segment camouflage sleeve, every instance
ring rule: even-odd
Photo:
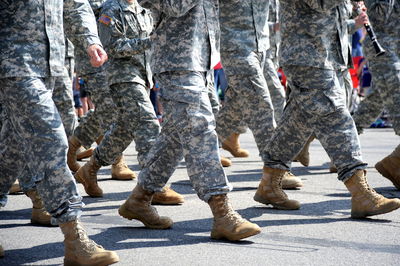
[[[143,7],[153,10],[154,9],[161,11],[165,14],[171,17],[180,17],[186,14],[195,6],[201,3],[203,1],[199,0],[138,0],[139,4]]]
[[[379,23],[383,23],[387,21],[388,20],[397,0],[366,0],[364,2],[367,8],[368,15],[371,21],[375,21]]]
[[[130,39],[126,37],[123,23],[118,19],[119,17],[117,13],[110,12],[107,10],[103,9],[98,22],[98,26],[100,38],[104,46],[107,53],[111,56],[115,58],[120,58],[129,57],[136,54],[143,52],[151,47],[151,41],[149,37],[145,38],[140,38]]]
[[[303,2],[313,9],[320,12],[328,12],[333,8],[337,7],[338,5],[346,2],[346,0],[303,0]]]
[[[77,46],[81,46],[85,51],[91,44],[97,44],[101,45],[97,30],[96,21],[92,10],[87,0],[64,0],[64,24],[65,31],[69,39]]]

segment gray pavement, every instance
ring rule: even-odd
[[[306,168],[297,163],[293,163],[293,172],[303,180],[304,185],[303,189],[286,191],[290,198],[299,200],[302,204],[301,210],[289,211],[276,210],[258,203],[252,199],[261,177],[262,167],[253,137],[249,132],[240,137],[243,148],[249,149],[251,153],[250,158],[233,158],[233,166],[225,169],[234,189],[230,196],[233,206],[243,216],[258,224],[262,229],[262,233],[243,241],[235,243],[210,240],[209,235],[212,222],[211,212],[206,204],[199,199],[191,188],[183,162],[170,180],[173,188],[185,196],[185,203],[180,206],[157,206],[159,213],[171,217],[175,223],[171,230],[147,230],[140,222],[126,220],[118,215],[117,209],[128,196],[135,185],[137,181],[111,181],[110,176],[110,166],[100,170],[99,183],[105,193],[103,198],[92,199],[85,194],[82,185],[78,185],[86,204],[82,220],[91,238],[106,248],[118,252],[121,262],[115,265],[400,265],[400,210],[387,214],[361,220],[350,220],[350,196],[343,184],[337,180],[336,175],[329,173],[329,159],[318,141],[311,142],[311,166]],[[6,257],[0,260],[0,265],[60,265],[63,261],[63,237],[59,229],[34,226],[30,224],[31,203],[25,195],[10,195],[7,207],[0,209],[0,240],[6,251]],[[360,136],[364,159],[368,164],[368,178],[372,186],[387,197],[400,197],[400,191],[396,190],[389,181],[381,176],[374,168],[374,164],[393,150],[400,141],[391,129],[368,129]],[[125,153],[128,164],[133,169],[138,170],[134,145],[131,145]],[[231,156],[226,151],[222,151],[223,156]]]

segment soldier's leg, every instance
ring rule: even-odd
[[[282,116],[285,104],[286,104],[286,94],[283,86],[280,81],[277,70],[274,63],[271,58],[266,58],[264,68],[264,74],[271,97],[272,102],[274,109],[275,120],[278,122]]]
[[[25,145],[24,162],[28,162],[29,169],[33,172],[32,178],[34,179],[37,189],[45,204],[46,209],[56,220],[56,222],[61,223],[77,219],[81,212],[82,203],[70,171],[66,165],[66,157],[67,141],[63,126],[59,115],[52,99],[51,89],[54,85],[54,80],[45,80],[34,78],[12,78],[0,80],[1,85],[0,88],[1,97],[6,100],[7,107],[11,112],[10,120],[19,139],[19,141]],[[12,104],[17,102],[22,104]]]
[[[104,138],[95,151],[95,157],[97,162],[103,166],[112,164],[122,153],[133,140],[135,140],[135,147],[138,152],[138,160],[140,165],[143,165],[143,160],[147,153],[153,145],[160,131],[160,126],[156,116],[147,91],[144,85],[133,83],[122,83],[120,84],[115,84],[111,86],[112,95],[116,106],[115,113],[118,115],[116,121],[110,130],[106,133]]]
[[[72,82],[69,76],[67,69],[64,69],[64,76],[56,78],[54,91],[53,92],[53,100],[57,108],[62,120],[67,136],[68,137],[72,136],[74,131],[78,124],[77,118],[75,112],[73,100]]]
[[[379,92],[384,102],[384,107],[388,110],[390,119],[393,124],[393,128],[397,136],[400,136],[400,95],[399,91],[400,83],[400,71],[394,68],[393,65],[381,65],[378,67],[372,69],[378,69],[372,73],[377,73],[378,77],[372,79],[379,84]],[[392,182],[396,188],[400,189],[400,144],[391,153],[376,164],[375,167],[381,174]]]
[[[259,233],[261,228],[243,219],[230,207],[226,195],[231,188],[220,163],[217,136],[215,130],[215,122],[212,112],[205,81],[205,72],[183,72],[163,73],[156,76],[163,89],[164,107],[167,114],[167,120],[172,124],[174,133],[171,137],[176,139],[181,145],[185,159],[190,180],[200,199],[208,202],[214,215],[214,224],[211,234],[211,238],[226,238],[232,240],[238,240]],[[142,209],[149,210],[144,206],[151,200],[152,192],[141,186],[142,182],[139,182],[129,199],[120,209],[124,217],[131,217],[137,219],[138,211]],[[140,217],[145,224],[153,225],[152,220],[157,225],[171,226],[171,222],[153,213],[151,221],[145,217]],[[141,171],[139,178],[149,179],[148,184],[154,183],[156,188],[158,176],[152,176],[156,172],[146,171]],[[166,157],[165,154],[148,154],[157,158]],[[154,167],[160,167],[161,161],[155,161]],[[160,136],[164,136],[164,125]],[[151,167],[147,165],[144,170]],[[131,211],[127,210],[131,205]]]
[[[104,134],[109,128],[114,121],[113,116],[114,112],[116,108],[110,93],[110,89],[108,85],[107,81],[103,72],[99,72],[84,76],[85,81],[87,81],[87,89],[90,96],[92,100],[96,107],[94,112],[90,112],[84,122],[79,124],[75,131],[74,136],[76,136],[80,142],[85,148],[89,148],[91,145],[99,136]]]
[[[353,115],[354,121],[359,134],[363,133],[363,128],[369,126],[379,115],[382,111],[384,106],[383,99],[378,88],[376,84],[372,84],[373,88],[370,94],[366,95],[366,97],[362,100],[357,109]]]
[[[88,92],[92,100],[96,107],[94,112],[89,112],[85,118],[79,124],[75,131],[73,136],[69,138],[69,147],[67,156],[68,160],[68,164],[72,172],[76,172],[79,170],[80,166],[77,161],[77,152],[80,147],[83,146],[88,149],[96,139],[103,135],[113,122],[113,115],[116,108],[111,96],[109,87],[104,73],[99,71],[98,73],[94,73],[83,76],[86,82]]]

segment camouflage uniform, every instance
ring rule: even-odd
[[[130,4],[123,0],[108,0],[103,6],[98,24],[100,38],[110,58],[105,67],[109,85],[114,102],[117,106],[114,112],[116,119],[115,123],[107,133],[102,141],[95,151],[95,159],[99,165],[110,165],[118,158],[131,142],[135,140],[135,147],[138,152],[138,161],[142,166],[143,158],[155,141],[160,131],[160,126],[149,96],[149,87],[152,87],[152,79],[150,67],[150,55],[149,50],[151,43],[149,36],[153,27],[153,22],[149,11],[143,8],[135,1]]]
[[[269,1],[259,0],[232,1],[222,0],[220,11],[221,33],[221,56],[224,69],[228,77],[229,87],[226,92],[226,100],[217,117],[217,131],[221,142],[231,135],[236,128],[238,128],[242,119],[252,131],[261,154],[264,150],[275,128],[274,111],[267,85],[263,72],[266,51],[269,47],[269,33],[267,17],[269,6]]]
[[[351,59],[348,45],[343,45],[348,42],[346,17],[340,16],[346,8],[346,0],[317,1],[313,0],[286,0],[281,2],[281,30],[282,34],[281,55],[280,61],[288,78],[288,82],[291,92],[282,118],[266,149],[264,161],[267,167],[289,170],[291,162],[313,131],[338,169],[338,178],[344,182],[353,175],[357,169],[365,169],[366,165],[362,160],[359,140],[354,123],[346,105],[346,94],[338,79],[338,72],[346,68]]]
[[[369,0],[364,2],[368,9],[368,15],[379,42],[386,51],[384,55],[376,57],[371,41],[368,36],[363,45],[372,75],[372,79],[374,90],[373,95],[368,96],[360,105],[353,117],[358,128],[362,128],[364,124],[372,122],[377,117],[384,107],[388,110],[396,135],[400,135],[400,90],[399,92],[400,83],[400,0],[375,1]]]
[[[32,172],[31,178],[35,181],[37,190],[43,200],[46,210],[60,223],[75,220],[81,213],[82,202],[71,173],[66,164],[67,138],[59,115],[52,99],[52,90],[54,86],[55,78],[63,75],[65,51],[63,28],[63,14],[72,38],[86,47],[92,44],[100,44],[97,33],[93,14],[87,1],[81,0],[49,1],[29,1],[16,0],[12,1],[2,1],[0,5],[0,16],[3,22],[0,31],[2,52],[0,56],[0,97],[2,106],[6,109],[8,116],[3,125],[0,144],[0,171],[2,175],[1,183],[7,182],[20,174],[26,165]],[[22,143],[24,147],[24,152],[20,152],[18,143]],[[18,141],[14,142],[10,135],[15,135]]]
[[[78,47],[75,48],[76,68],[77,75],[81,77],[85,82],[86,87],[92,101],[95,105],[95,112],[88,112],[87,116],[81,122],[75,130],[74,135],[85,148],[89,148],[96,139],[107,131],[114,122],[113,113],[116,107],[112,99],[110,90],[104,71],[104,67],[96,68],[91,66],[88,60],[89,59],[85,50]],[[102,5],[106,0],[88,0],[96,17],[98,18]]]
[[[276,121],[279,121],[282,115],[283,111],[286,101],[286,95],[285,90],[279,78],[277,70],[278,70],[279,66],[278,58],[279,54],[280,38],[280,31],[275,31],[275,26],[280,23],[279,17],[279,13],[280,5],[279,0],[270,0],[269,13],[269,23],[268,21],[270,36],[270,47],[266,53],[266,58],[264,68],[264,76],[267,82],[268,87],[271,97]]]
[[[65,56],[65,68],[63,76],[56,78],[54,91],[53,92],[53,100],[56,105],[64,126],[67,136],[68,137],[72,135],[74,131],[78,124],[77,117],[76,117],[73,99],[72,83],[74,68],[74,47],[72,43],[67,39],[65,41],[66,48],[65,49],[66,53]]]
[[[212,195],[225,194],[232,189],[221,166],[214,118],[206,85],[206,72],[219,61],[219,43],[218,0],[200,0],[146,1],[139,2],[161,13],[154,35],[152,65],[153,72],[156,74],[155,78],[161,87],[161,99],[164,109],[163,125],[160,135],[151,149],[138,179],[139,185],[149,191],[160,191],[174,172],[180,160],[184,155],[190,180],[200,199],[207,202]]]

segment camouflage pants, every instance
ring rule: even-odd
[[[274,134],[266,148],[264,160],[265,166],[278,169],[290,170],[291,162],[302,148],[311,134],[314,133],[338,169],[338,176],[339,180],[345,181],[354,174],[357,169],[365,169],[366,165],[362,160],[359,140],[355,126],[346,104],[346,92],[340,85],[336,71],[319,69],[309,67],[291,66],[284,69],[287,76],[291,92],[282,118]]]
[[[80,215],[83,204],[72,175],[66,163],[67,140],[62,122],[52,98],[52,90],[54,86],[54,78],[45,79],[25,77],[26,78],[8,78],[0,79],[0,98],[8,116],[3,125],[0,137],[0,173],[2,174],[0,187],[3,192],[3,184],[10,184],[27,166],[30,171],[29,177],[35,182],[37,191],[43,200],[46,210],[60,223],[74,220]]]
[[[71,136],[78,124],[74,106],[73,99],[72,82],[67,69],[64,69],[64,76],[56,77],[54,90],[53,93],[53,100],[57,108],[62,120],[65,130],[67,137]]]
[[[400,90],[399,92],[400,84],[400,70],[395,68],[394,64],[370,62],[370,67],[372,74],[373,89],[371,94],[367,95],[365,99],[360,104],[357,110],[354,114],[353,117],[360,134],[361,134],[363,127],[372,123],[382,111],[385,107],[389,113],[389,117],[393,125],[395,133],[400,136]]]
[[[264,151],[267,144],[274,131],[276,124],[274,118],[274,111],[270,95],[263,72],[263,65],[264,59],[255,54],[254,61],[259,63],[249,65],[253,71],[245,74],[236,74],[229,70],[229,66],[225,66],[226,72],[228,76],[229,87],[226,91],[226,99],[216,118],[217,126],[216,130],[220,140],[222,142],[244,124],[249,127],[253,134],[260,153]]]
[[[225,194],[231,190],[231,186],[228,181],[220,162],[217,136],[215,130],[215,120],[213,115],[206,85],[205,73],[201,72],[181,71],[183,72],[167,72],[156,75],[156,79],[159,83],[161,88],[161,98],[165,113],[161,132],[151,150],[139,175],[138,181],[141,186],[150,191],[161,191],[175,170],[183,155],[187,165],[187,171],[193,187],[201,199],[207,202],[212,195]]]
[[[113,122],[114,122],[113,115],[116,108],[111,96],[109,87],[104,72],[99,72],[97,73],[88,74],[82,76],[86,83],[88,93],[89,93],[92,100],[95,105],[95,111],[88,113],[86,118],[81,121],[81,122],[75,130],[74,134],[85,148],[89,148],[96,139],[107,131]]]
[[[286,95],[285,90],[279,78],[277,70],[278,68],[274,62],[271,58],[266,58],[264,68],[264,76],[266,80],[271,97],[272,102],[274,109],[275,121],[279,121],[282,116],[283,110],[286,103]]]
[[[111,111],[116,120],[111,127],[106,133],[102,141],[95,151],[95,157],[97,162],[102,166],[113,164],[116,160],[134,139],[135,147],[138,153],[138,161],[142,166],[144,158],[154,143],[160,131],[160,126],[149,96],[149,91],[144,85],[136,83],[118,83],[110,86],[111,94],[116,107]]]

